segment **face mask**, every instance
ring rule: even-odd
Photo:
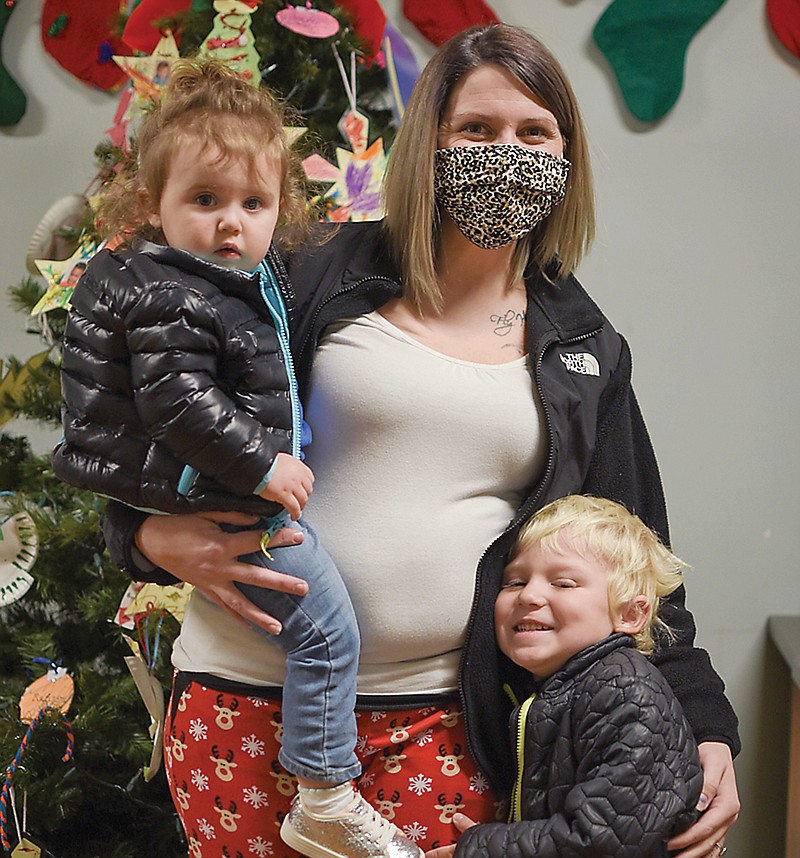
[[[436,200],[446,211],[464,236],[481,248],[498,248],[524,236],[549,215],[552,209],[564,196],[570,162],[546,152],[511,144],[494,144],[439,149],[435,152],[434,187]]]

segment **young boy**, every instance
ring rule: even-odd
[[[657,614],[659,599],[680,586],[682,564],[635,515],[610,500],[570,495],[545,507],[523,528],[504,574],[495,607],[496,639],[503,654],[532,675],[535,691],[514,713],[511,731],[518,762],[508,824],[475,825],[464,832],[454,850],[456,858],[583,856],[667,856],[666,839],[692,824],[703,781],[695,742],[678,703],[664,677],[645,658],[654,648],[653,629],[670,634]]]

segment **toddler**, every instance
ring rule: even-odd
[[[478,858],[574,856],[667,856],[666,839],[691,825],[703,782],[696,745],[680,706],[665,679],[646,657],[654,648],[653,629],[670,634],[658,615],[659,600],[680,585],[682,564],[635,515],[611,500],[569,495],[546,506],[523,528],[504,573],[495,608],[495,631],[500,651],[532,677],[534,693],[517,708],[512,719],[512,739],[518,763],[508,823],[468,827],[455,847],[436,849],[436,858],[454,850],[456,858]]]
[[[362,770],[356,755],[355,701],[359,638],[354,611],[335,566],[300,515],[313,488],[314,474],[301,460],[302,416],[288,340],[293,293],[271,239],[278,221],[301,228],[307,217],[279,107],[271,96],[216,62],[175,63],[160,105],[144,119],[138,137],[138,161],[133,175],[115,181],[100,213],[105,232],[127,239],[121,249],[102,251],[93,258],[75,290],[64,339],[62,371],[64,438],[53,454],[54,471],[67,482],[152,512],[179,513],[239,511],[259,515],[266,540],[290,517],[305,534],[301,544],[274,549],[273,568],[307,581],[307,596],[239,585],[250,599],[274,618],[275,643],[286,652],[281,763],[298,778],[299,795],[280,832],[287,844],[313,858],[333,856],[419,858],[420,850],[357,793],[350,781]],[[266,565],[264,555],[247,555],[249,563]]]

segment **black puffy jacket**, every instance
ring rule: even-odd
[[[53,454],[54,472],[74,486],[110,496],[134,507],[177,513],[231,509],[272,517],[282,508],[253,494],[279,452],[291,452],[292,418],[288,378],[272,318],[261,296],[258,275],[213,265],[176,249],[143,242],[133,250],[102,251],[92,259],[75,289],[64,338],[62,372],[64,440]],[[179,481],[186,465],[200,472],[186,494],[178,492]]]
[[[702,777],[696,745],[678,702],[664,678],[633,646],[632,637],[617,633],[573,657],[562,670],[543,682],[530,705],[518,708],[511,720],[514,745],[524,747],[524,759],[518,762],[518,781],[512,800],[517,802],[517,821],[507,824],[487,824],[468,829],[457,843],[456,858],[579,858],[654,858],[667,855],[666,839],[688,827],[696,817],[695,806],[702,788]]]

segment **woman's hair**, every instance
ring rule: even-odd
[[[221,62],[180,60],[173,65],[159,104],[144,118],[136,136],[133,161],[103,191],[98,211],[98,223],[103,236],[137,236],[163,241],[162,233],[148,223],[148,213],[158,208],[169,173],[185,148],[196,143],[219,152],[221,160],[241,159],[255,169],[256,158],[263,153],[277,156],[281,170],[281,223],[298,239],[308,227],[307,207],[299,180],[299,166],[284,132],[285,112],[266,89],[255,87]]]
[[[569,495],[546,505],[525,525],[519,535],[510,559],[538,542],[544,552],[565,548],[560,539],[564,536],[570,548],[582,556],[595,559],[607,571],[609,600],[612,613],[632,602],[639,595],[646,596],[649,614],[641,631],[634,635],[637,649],[648,656],[654,650],[653,625],[669,636],[670,630],[658,615],[659,600],[678,588],[683,580],[682,569],[687,565],[674,555],[638,517],[619,504],[607,499],[576,495]]]
[[[540,41],[523,29],[505,24],[472,27],[453,37],[433,55],[417,80],[392,149],[385,184],[386,222],[391,250],[402,272],[405,292],[419,308],[426,301],[439,308],[441,301],[436,269],[440,219],[434,195],[434,156],[439,126],[454,88],[468,73],[486,64],[495,64],[507,70],[531,91],[536,100],[553,113],[565,142],[565,156],[571,163],[565,198],[527,238],[519,241],[512,264],[512,277],[520,278],[530,258],[542,269],[554,263],[558,277],[573,272],[595,235],[594,194],[586,135],[574,92],[558,61]]]

